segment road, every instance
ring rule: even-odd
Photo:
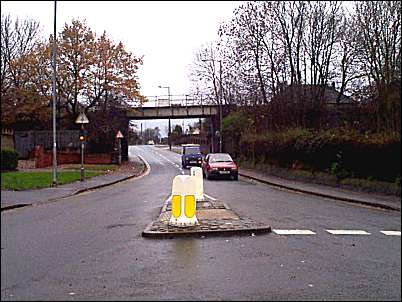
[[[213,237],[209,238],[155,239],[141,237],[141,233],[147,225],[157,217],[165,199],[170,195],[172,180],[175,175],[190,172],[181,168],[179,154],[153,146],[130,146],[129,151],[130,156],[140,155],[149,163],[151,170],[146,176],[50,203],[1,212],[1,300],[351,300],[401,300],[401,236],[386,235],[380,231],[401,230],[401,213],[375,209],[279,189],[241,178],[237,181],[223,180],[204,180],[204,190],[208,195],[224,201],[238,214],[271,225],[273,233],[255,236]],[[326,230],[358,230],[366,233],[355,235],[333,235]],[[311,234],[286,235],[286,230],[302,230]]]

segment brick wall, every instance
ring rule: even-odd
[[[43,146],[36,146],[32,152],[32,156],[35,160],[35,168],[41,168],[51,166],[53,165],[53,151],[44,151]],[[81,157],[80,153],[60,151],[61,152],[57,152],[57,165],[66,164],[81,164]],[[84,154],[84,164],[112,164],[113,162],[112,158],[112,154],[106,154]]]

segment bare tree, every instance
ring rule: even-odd
[[[401,1],[359,1],[355,3],[356,15],[356,29],[359,35],[358,46],[361,58],[366,64],[367,68],[366,72],[369,78],[375,82],[379,91],[381,86],[388,85],[393,81],[400,80],[401,68]]]
[[[23,103],[28,98],[28,94],[32,93],[32,73],[30,75],[32,59],[32,54],[40,39],[40,30],[38,21],[30,19],[26,19],[22,21],[18,19],[12,20],[11,15],[1,15],[1,93],[2,103],[2,122],[7,123],[12,123],[16,121],[16,116],[22,113]]]

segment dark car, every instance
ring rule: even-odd
[[[206,156],[202,166],[203,170],[203,174],[207,179],[211,179],[213,177],[228,177],[235,180],[238,180],[238,167],[231,157],[228,153],[211,153]]]
[[[202,165],[203,158],[203,154],[201,153],[200,146],[195,144],[185,144],[187,145],[182,145],[183,149],[182,150],[182,166],[183,168],[187,168],[189,166],[197,166],[201,167]]]

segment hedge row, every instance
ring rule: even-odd
[[[376,134],[360,133],[352,129],[333,129],[317,133],[306,129],[292,129],[288,131],[255,136],[250,135],[242,137],[240,141],[240,156],[244,159],[250,159],[256,162],[275,164],[285,167],[301,166],[316,171],[331,172],[341,178],[348,176],[363,178],[371,178],[388,181],[393,181],[400,176],[401,150],[400,134]]]
[[[6,149],[1,149],[1,170],[4,171],[12,170],[16,170],[18,163],[18,161],[19,155],[17,151],[10,149],[8,149],[4,148]]]

